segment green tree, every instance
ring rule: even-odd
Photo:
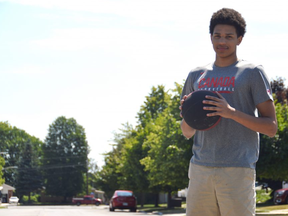
[[[0,156],[0,185],[2,185],[5,181],[5,179],[3,177],[3,171],[2,171],[4,167],[5,163],[5,162],[4,158]]]
[[[134,191],[140,192],[141,196],[141,205],[143,206],[145,197],[145,193],[152,191],[156,193],[155,206],[159,205],[158,204],[158,195],[159,189],[155,187],[149,187],[149,182],[147,178],[148,172],[145,167],[140,161],[146,157],[149,149],[145,146],[143,144],[149,135],[154,123],[155,119],[168,107],[171,100],[170,96],[163,85],[159,85],[156,87],[152,87],[151,92],[145,99],[144,104],[140,108],[140,110],[137,114],[138,124],[134,130],[131,126],[127,127],[122,130],[121,139],[118,138],[118,143],[122,142],[123,148],[121,154],[121,166],[118,167],[119,173],[123,174],[122,175],[119,180],[123,188],[128,188]]]
[[[99,168],[96,161],[94,159],[90,158],[89,157],[88,168],[88,177],[89,187],[92,188],[98,189],[98,188],[97,184],[96,184],[99,171]]]
[[[271,138],[265,135],[260,134],[260,149],[259,160],[256,167],[257,171],[257,179],[260,181],[264,181],[268,183],[270,187],[274,190],[279,189],[282,185],[283,180],[288,180],[288,117],[287,94],[287,89],[282,78],[278,78],[271,82],[275,106],[278,128],[277,134]]]
[[[110,199],[112,196],[114,191],[121,188],[118,180],[122,174],[117,171],[117,167],[119,167],[119,155],[122,147],[114,145],[113,150],[105,154],[104,163],[104,164],[101,170],[97,179],[96,184],[101,190],[105,191],[105,193]]]
[[[288,108],[287,104],[283,104],[277,103],[275,106],[278,125],[278,130],[276,136],[272,138],[262,135],[261,136],[260,153],[259,160],[257,164],[257,172],[259,177],[268,179],[277,180],[284,180],[288,179]]]
[[[40,165],[39,158],[40,158],[36,151],[33,148],[33,146],[30,139],[25,144],[20,154],[20,159],[18,165],[16,177],[16,183],[15,185],[17,194],[20,198],[20,199],[24,196],[22,195],[27,195],[29,198],[28,202],[30,203],[30,196],[31,192],[35,192],[41,190],[42,188],[43,183],[42,172],[41,174],[39,163]]]
[[[163,111],[154,122],[154,126],[147,139],[144,144],[149,149],[147,157],[143,158],[140,162],[145,166],[145,170],[148,171],[148,178],[150,183],[150,187],[156,187],[161,188],[161,190],[168,193],[168,205],[170,208],[171,193],[175,192],[179,189],[187,187],[188,181],[187,173],[190,159],[192,155],[191,150],[191,146],[192,142],[183,137],[180,127],[180,123],[179,110],[177,116],[174,112],[172,115],[171,111],[176,109],[170,106]]]
[[[13,127],[7,122],[0,122],[0,152],[4,152],[2,155],[5,161],[5,166],[4,175],[5,183],[11,185],[15,185],[16,183],[16,169],[10,169],[10,167],[14,167],[18,166],[18,164],[20,157],[20,153],[22,150],[25,144],[28,140],[30,140],[34,150],[39,156],[41,153],[41,149],[42,143],[39,139],[35,137],[30,135],[23,130],[16,128],[18,127]]]
[[[157,118],[157,116],[167,108],[170,100],[169,96],[165,90],[165,86],[161,85],[156,86],[158,87],[152,87],[152,89],[151,93],[147,96],[146,95],[146,100],[144,101],[144,105],[140,106],[140,110],[137,114],[137,118],[140,126],[144,128],[146,127],[146,123],[152,121]]]
[[[122,133],[117,135],[116,143],[123,145],[120,157],[119,164],[117,171],[122,174],[118,178],[121,188],[126,188],[141,193],[141,205],[143,206],[145,192],[147,192],[149,188],[149,183],[147,179],[147,173],[144,169],[144,166],[140,163],[140,159],[145,157],[147,155],[147,151],[143,147],[143,142],[145,135],[145,131],[140,129],[140,126],[137,130],[133,129],[131,125],[126,124],[123,129],[121,129]]]
[[[46,193],[50,195],[63,196],[66,202],[67,197],[75,196],[83,191],[85,184],[84,177],[87,171],[87,164],[89,149],[84,128],[77,123],[74,118],[67,119],[63,116],[58,118],[50,125],[48,134],[45,140],[45,144],[43,146],[43,158],[42,162],[43,164],[44,176],[46,180]]]
[[[175,83],[176,88],[171,91],[171,95],[162,85],[156,87],[152,87],[151,92],[145,99],[144,103],[137,114],[138,124],[134,129],[129,123],[125,124],[120,133],[115,134],[115,148],[105,156],[105,164],[99,175],[102,185],[102,190],[107,191],[113,191],[118,188],[129,189],[142,194],[149,192],[159,193],[161,191],[170,193],[179,189],[187,186],[187,172],[191,155],[191,146],[192,142],[185,139],[182,135],[180,127],[180,117],[179,113],[180,95],[183,87],[179,84]],[[155,200],[155,206],[158,206],[158,197]],[[145,201],[143,196],[141,200]],[[113,190],[110,185],[114,186]]]

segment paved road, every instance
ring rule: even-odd
[[[136,213],[130,212],[127,210],[115,210],[115,212],[110,212],[107,206],[102,205],[100,206],[76,206],[69,205],[65,206],[24,206],[8,205],[7,208],[0,208],[0,216],[4,215],[15,216],[145,216],[143,215],[150,216],[156,216],[154,213],[154,215],[138,212]],[[281,210],[275,210],[274,212],[266,213],[256,214],[257,216],[276,215],[283,215],[284,210],[280,211]],[[180,214],[172,214],[168,215],[168,213],[162,216],[186,216],[182,213]],[[288,214],[288,210],[286,210],[286,215]]]
[[[143,213],[136,213],[130,212],[127,210],[115,210],[115,212],[109,212],[108,207],[109,206],[78,206],[42,206],[22,206],[10,205],[6,208],[1,208],[0,211],[0,215],[19,216],[93,216],[137,216],[135,215],[140,216],[145,214]]]

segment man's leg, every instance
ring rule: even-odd
[[[190,163],[189,170],[189,183],[186,200],[186,216],[220,216],[216,196],[215,197],[214,180],[215,173],[213,167],[209,167],[201,166]]]
[[[216,194],[221,214],[221,216],[254,216],[255,214],[256,201],[255,188],[255,170],[248,168],[242,168],[217,168],[216,185]]]

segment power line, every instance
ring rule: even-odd
[[[65,165],[48,165],[46,166],[32,167],[27,168],[23,167],[17,167],[22,170],[20,172],[23,170],[30,170],[37,169],[41,170],[54,169],[69,168],[69,167],[73,168],[81,166],[86,167],[86,164],[69,164]]]

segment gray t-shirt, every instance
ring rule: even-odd
[[[231,106],[240,111],[253,116],[258,116],[256,106],[257,105],[268,100],[273,100],[271,86],[262,66],[257,66],[243,60],[240,60],[232,65],[225,67],[218,67],[212,64],[192,70],[189,74],[184,85],[181,98],[191,92],[198,90],[207,90],[219,92],[227,101]],[[243,167],[254,168],[258,159],[259,153],[259,134],[232,120],[222,117],[220,123],[208,131],[196,131],[194,138],[194,142],[192,150],[193,154],[191,162],[199,165],[217,167]]]

